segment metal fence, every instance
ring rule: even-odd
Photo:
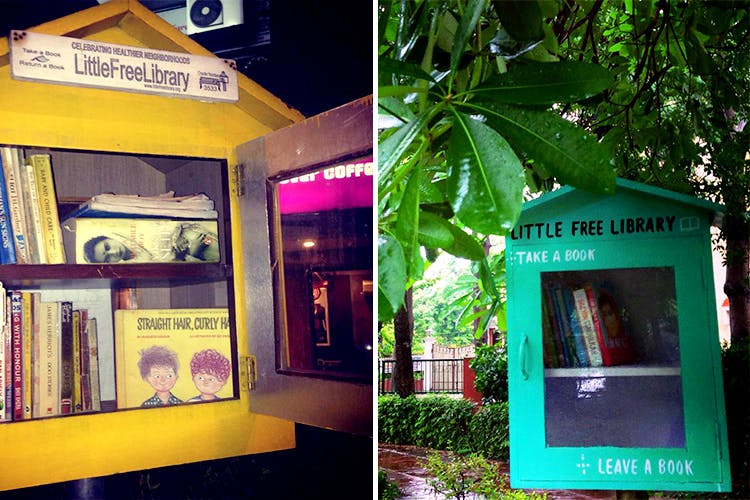
[[[436,393],[459,394],[463,393],[463,359],[414,359],[413,364],[415,393]],[[395,393],[395,389],[392,378],[395,363],[394,359],[379,359],[379,375],[378,380],[379,394]]]

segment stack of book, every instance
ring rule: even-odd
[[[623,324],[617,303],[611,292],[595,283],[585,283],[578,286],[572,286],[561,283],[546,283],[543,289],[542,305],[543,349],[544,366],[550,368],[595,367],[620,365],[634,362],[635,354],[631,340]]]
[[[176,197],[174,191],[155,196],[125,195],[106,193],[95,196],[81,205],[68,216],[63,224],[66,247],[75,248],[75,262],[82,264],[102,263],[113,264],[152,262],[220,262],[218,234],[217,213],[212,200],[202,193]]]
[[[0,351],[0,421],[5,422],[97,411],[101,410],[100,374],[99,367],[97,321],[87,308],[81,308],[71,301],[44,301],[40,292],[21,290],[6,290],[1,288],[3,303],[0,309],[2,320]]]
[[[66,260],[62,239],[50,155],[46,154],[35,154],[25,157],[23,149],[15,147],[0,147],[0,177],[0,256],[0,264],[64,264]]]

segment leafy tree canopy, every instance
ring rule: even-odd
[[[728,292],[733,307],[747,303],[747,194],[750,190],[747,156],[750,132],[746,124],[750,102],[750,1],[689,2],[670,0],[562,0],[499,0],[381,1],[379,5],[379,280],[379,318],[386,321],[401,307],[404,290],[422,278],[425,260],[419,247],[427,249],[427,261],[442,250],[477,262],[478,300],[490,301],[494,313],[504,299],[497,290],[498,277],[483,253],[482,242],[490,234],[505,235],[518,218],[524,193],[550,189],[555,182],[598,192],[612,193],[615,174],[721,202],[727,206]],[[747,320],[732,330],[748,332]]]

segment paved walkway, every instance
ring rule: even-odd
[[[420,461],[424,459],[428,450],[412,446],[379,444],[378,453],[378,467],[386,471],[390,480],[396,482],[402,493],[401,499],[416,500],[444,500],[444,496],[435,494],[428,485],[426,481],[427,473],[420,465]],[[546,492],[548,500],[612,500],[616,498],[615,493],[611,491],[550,490]],[[508,467],[506,463],[499,463],[501,472],[506,475],[507,482]]]

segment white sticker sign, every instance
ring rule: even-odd
[[[95,41],[14,30],[10,34],[11,73],[15,79],[119,90],[190,98],[205,101],[237,102],[238,98],[238,85],[235,61],[213,57],[113,44]]]

